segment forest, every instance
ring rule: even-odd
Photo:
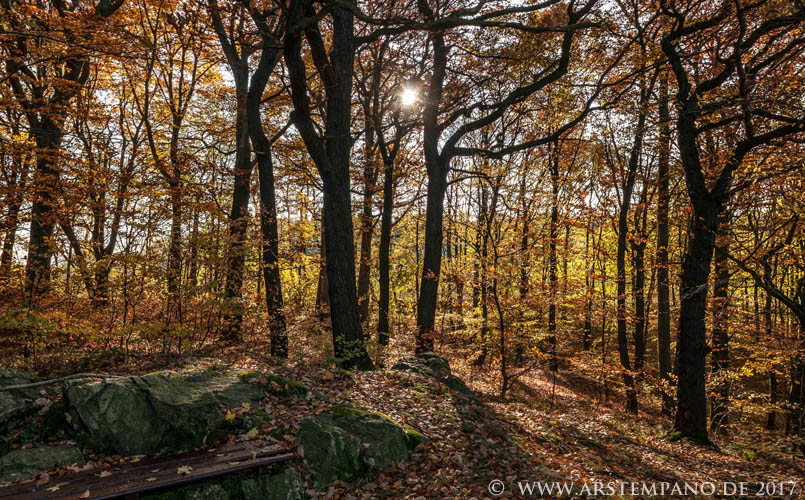
[[[492,460],[505,472],[507,457],[447,465],[446,437],[435,439],[442,424],[466,434],[471,422],[457,405],[460,423],[440,419],[432,391],[458,391],[485,408],[489,424],[467,438],[465,453],[498,453],[489,439],[503,439],[524,463],[567,477],[656,480],[689,477],[666,472],[604,473],[591,463],[605,455],[585,430],[586,418],[652,451],[608,451],[609,469],[641,470],[640,454],[672,448],[693,475],[701,452],[753,473],[761,482],[805,479],[805,1],[785,0],[0,0],[0,239],[0,387],[0,456],[38,447],[51,405],[78,405],[79,377],[138,376],[158,370],[181,373],[244,369],[281,374],[362,409],[383,411],[430,437],[409,460],[422,462],[419,480],[386,471],[373,481],[330,485],[330,498],[462,498],[493,494],[492,477],[506,479],[507,495],[517,489],[504,472],[459,487],[437,486],[423,470],[459,475]],[[44,410],[11,418],[2,397],[46,379],[65,391],[34,394]],[[437,359],[450,364],[458,377],[437,375],[419,392],[421,366],[402,383],[391,366]],[[115,452],[61,432],[59,439],[80,442],[86,457],[165,454],[163,449],[119,446]],[[278,398],[265,406],[304,416],[325,404]],[[325,484],[307,452],[308,465],[299,465],[308,496]],[[242,434],[260,440],[284,418]],[[404,412],[391,401],[431,394]],[[242,411],[221,410],[227,422],[246,416]],[[540,479],[517,468],[519,480]],[[712,463],[701,474],[724,472]],[[279,443],[298,442],[279,431]]]

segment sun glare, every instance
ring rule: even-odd
[[[415,103],[417,99],[417,93],[415,89],[411,88],[404,88],[401,94],[401,101],[403,106],[409,106]]]

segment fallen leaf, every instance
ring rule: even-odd
[[[91,490],[87,489],[80,495],[80,498],[89,498],[90,496],[90,491]]]
[[[181,466],[177,469],[177,473],[181,475],[185,475],[189,474],[192,470],[191,466],[184,465],[186,466]]]
[[[100,477],[103,478],[107,477],[112,475],[112,472],[107,470],[105,470],[101,472]]]

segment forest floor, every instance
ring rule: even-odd
[[[270,366],[270,361],[244,347],[175,358],[141,356],[114,367],[108,358],[95,358],[99,366],[81,366],[111,373],[141,373],[159,368],[183,370],[208,369],[267,370],[301,382],[320,395],[316,398],[280,401],[265,407],[286,430],[286,446],[295,449],[293,434],[302,419],[339,403],[381,412],[418,429],[430,437],[402,468],[387,470],[370,481],[358,485],[336,484],[322,497],[348,499],[393,498],[429,499],[434,498],[551,498],[569,495],[520,492],[529,483],[542,482],[572,484],[576,492],[583,495],[614,482],[615,491],[601,489],[597,498],[647,498],[640,490],[644,485],[660,489],[663,483],[722,488],[740,488],[744,482],[744,495],[726,496],[752,498],[771,492],[767,483],[776,482],[774,498],[805,498],[805,461],[784,452],[784,447],[760,447],[779,438],[777,434],[742,431],[719,443],[719,449],[665,439],[672,421],[660,414],[657,399],[644,394],[639,418],[624,413],[620,390],[602,395],[594,374],[585,374],[580,365],[568,364],[556,375],[539,367],[522,376],[504,400],[499,397],[499,380],[493,372],[471,366],[466,357],[438,352],[449,359],[453,370],[478,396],[477,400],[461,397],[433,379],[413,373],[383,369],[346,375],[333,370],[321,359],[292,360],[284,366]],[[499,496],[490,494],[490,482],[498,480],[505,488]],[[791,483],[784,484],[785,494],[779,496],[780,482],[798,482],[793,492]],[[395,352],[390,352],[388,367],[394,362]],[[686,498],[707,497],[687,494]],[[631,489],[636,481],[637,495]],[[245,345],[260,345],[251,340]]]

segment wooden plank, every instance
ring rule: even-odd
[[[0,499],[39,500],[67,500],[78,499],[89,490],[89,496],[83,498],[123,498],[127,495],[161,490],[225,475],[231,473],[265,466],[270,464],[292,459],[293,455],[278,446],[271,446],[263,448],[246,448],[241,446],[214,450],[201,450],[176,456],[151,459],[119,466],[52,477],[48,484],[36,487],[33,481],[7,488],[0,488]],[[178,473],[179,467],[191,467],[190,473],[183,475]],[[111,472],[110,476],[100,477],[103,471]],[[51,491],[56,485],[60,487],[55,491]]]

